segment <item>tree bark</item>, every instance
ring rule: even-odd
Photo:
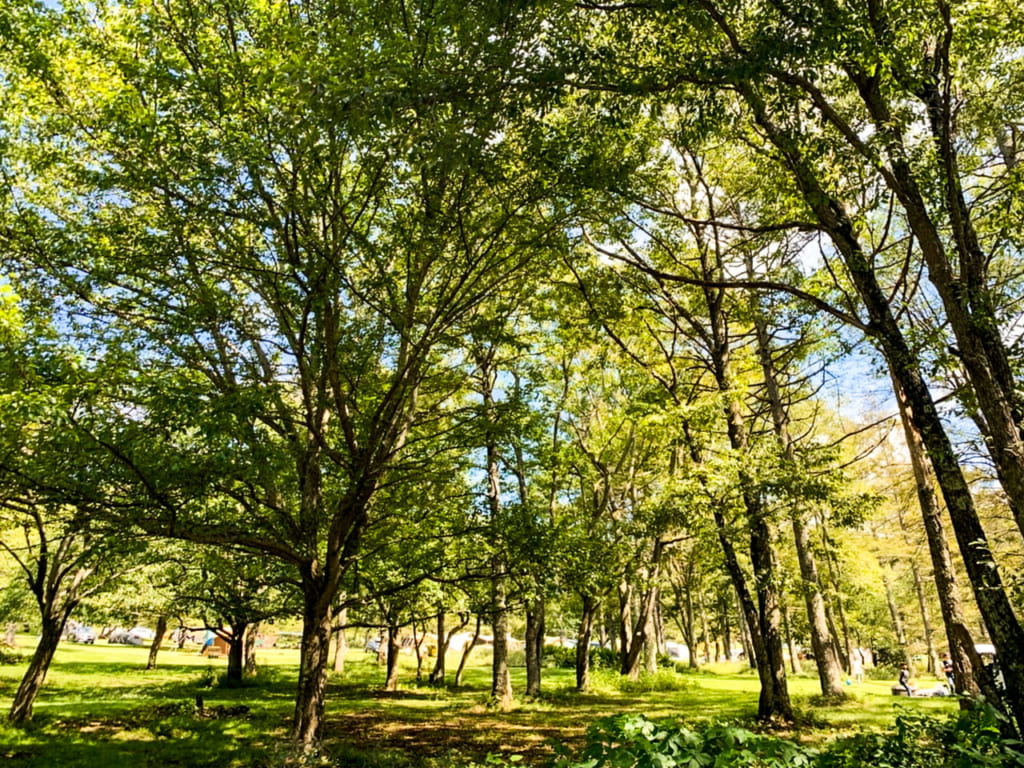
[[[453,684],[457,687],[461,687],[464,669],[470,654],[477,643],[479,639],[482,621],[481,615],[477,615],[474,634],[470,641],[464,646]]]
[[[249,625],[245,622],[238,621],[231,624],[231,629],[228,639],[228,661],[226,677],[227,681],[237,684],[242,682],[245,665],[245,654],[246,636]]]
[[[532,608],[526,611],[525,648],[527,680],[525,694],[529,697],[536,697],[540,695],[541,690],[545,605],[543,597],[539,597],[533,603]]]
[[[307,750],[321,738],[325,701],[325,695],[332,629],[331,596],[304,584],[304,611],[298,687],[292,730],[292,738]]]
[[[594,596],[587,594],[581,595],[583,606],[577,637],[575,653],[576,691],[585,693],[589,688],[590,658],[590,645],[595,615],[600,606],[600,602]]]
[[[398,674],[400,646],[399,643],[399,627],[392,622],[389,622],[386,637],[387,637],[386,670],[384,690],[390,692],[398,691]]]
[[[160,615],[157,620],[157,624],[154,637],[150,647],[149,652],[146,669],[148,670],[155,669],[157,665],[157,658],[167,627],[167,617],[164,615]]]
[[[343,607],[339,609],[333,629],[334,641],[333,672],[338,675],[344,675],[345,669],[345,657],[348,650],[348,645],[346,633],[347,615],[347,607]]]
[[[256,654],[257,643],[261,627],[261,622],[255,622],[248,627],[245,638],[244,658],[244,677],[254,677],[258,671],[258,666]]]
[[[17,725],[23,724],[32,718],[34,703],[43,684],[50,664],[58,646],[65,622],[70,612],[70,608],[65,611],[60,611],[55,615],[42,618],[40,637],[32,658],[15,694],[8,718],[11,723]]]
[[[976,698],[983,692],[987,700],[999,708],[1003,707],[1001,694],[980,672],[983,668],[964,614],[955,569],[944,531],[941,509],[932,483],[924,447],[920,433],[911,421],[906,398],[898,384],[894,379],[894,389],[900,409],[901,421],[910,458],[927,541],[951,660],[953,664],[957,693],[962,694],[961,707],[968,708],[970,698]]]
[[[443,607],[439,607],[436,616],[436,632],[438,640],[437,653],[434,666],[428,677],[428,682],[432,685],[438,685],[443,682],[445,675],[445,659],[449,645],[450,639],[446,634],[446,613]]]
[[[796,142],[773,122],[751,82],[738,84],[758,123],[783,156],[811,209],[841,255],[854,285],[868,313],[868,329],[883,351],[893,376],[907,399],[911,421],[918,428],[946,503],[961,552],[987,630],[999,654],[1006,685],[1005,700],[1015,720],[1018,731],[1024,729],[1024,656],[1018,652],[1024,645],[1024,633],[1008,597],[969,489],[921,371],[919,361],[907,343],[894,317],[888,296],[878,283],[872,264],[857,238],[856,230],[842,203],[826,193]],[[992,394],[978,389],[979,400]]]

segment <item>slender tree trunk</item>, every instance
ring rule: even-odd
[[[577,637],[575,652],[576,688],[577,692],[586,692],[589,688],[590,658],[589,648],[595,616],[600,607],[600,602],[594,596],[587,594],[581,595],[583,606]]]
[[[632,588],[628,582],[623,581],[619,584],[618,591],[619,602],[618,631],[620,646],[619,650],[620,662],[620,670],[628,670],[628,655],[633,643],[631,606]]]
[[[790,659],[790,669],[793,674],[800,674],[802,670],[790,628],[789,611],[787,603],[783,601],[781,605],[784,632]]]
[[[428,682],[432,685],[438,685],[443,682],[445,675],[445,659],[449,645],[450,639],[446,634],[446,613],[443,607],[439,607],[436,616],[436,632],[438,640],[437,653],[434,666],[428,678]]]
[[[720,621],[722,629],[725,659],[728,661],[733,661],[732,640],[730,626],[731,624],[730,617],[728,593],[724,591],[720,595],[719,603],[720,605]]]
[[[738,625],[740,632],[741,643],[743,647],[745,656],[748,666],[752,669],[756,669],[757,665],[751,631],[747,621],[747,616],[741,605],[737,604]]]
[[[160,615],[157,620],[157,624],[154,638],[150,646],[146,669],[148,670],[155,669],[157,665],[157,658],[167,627],[167,617],[164,615]]]
[[[491,698],[502,711],[511,707],[513,700],[513,694],[510,670],[508,660],[508,614],[506,588],[506,582],[502,564],[497,565],[503,571],[497,574],[492,583],[493,635],[492,680]]]
[[[464,646],[458,667],[456,673],[454,683],[455,687],[461,687],[464,669],[470,654],[477,643],[479,639],[482,621],[481,615],[477,615],[474,634],[470,641]]]
[[[893,314],[888,295],[877,282],[872,263],[859,242],[856,228],[842,203],[826,192],[799,144],[771,119],[765,104],[753,82],[736,83],[754,113],[756,121],[783,156],[812,211],[842,257],[850,277],[868,312],[868,329],[883,351],[892,373],[907,400],[912,423],[918,428],[946,503],[963,559],[987,630],[1002,660],[1001,667],[1006,683],[1005,699],[1019,730],[1024,730],[1024,655],[1018,651],[1024,646],[1024,631],[1009,599],[967,484],[921,371],[919,362],[903,335]],[[991,394],[975,383],[979,400],[984,400]],[[975,358],[977,350],[973,347],[961,351],[965,358]],[[996,396],[994,402],[1001,408],[1007,399]],[[1019,451],[1014,458],[1024,461],[1024,451]]]
[[[988,700],[1002,709],[1002,699],[999,691],[979,673],[982,668],[963,610],[956,572],[945,535],[941,510],[932,482],[920,433],[910,419],[909,409],[902,390],[894,378],[893,384],[900,410],[900,414],[915,480],[937,591],[958,693],[962,694],[961,705],[965,709],[969,704],[968,698],[977,698],[982,692]]]
[[[526,612],[525,647],[527,680],[525,694],[529,697],[538,697],[541,692],[541,684],[543,653],[544,618],[545,606],[544,599],[540,596],[532,604],[532,608]]]
[[[920,612],[926,645],[927,660],[926,664],[927,672],[936,673],[938,666],[938,658],[933,639],[933,633],[922,579],[917,564],[912,560],[910,565]]]
[[[400,651],[399,638],[399,627],[390,621],[387,632],[387,645],[386,672],[384,690],[390,692],[397,691],[398,687],[399,655]]]
[[[58,612],[56,616],[48,617],[42,619],[41,634],[28,668],[15,694],[8,718],[11,723],[17,725],[27,722],[32,718],[34,703],[43,684],[50,664],[58,646],[66,619],[70,612],[69,610]]]
[[[808,616],[812,646],[815,657],[822,694],[827,697],[840,697],[845,695],[839,661],[832,648],[814,555],[810,547],[810,536],[805,523],[804,513],[798,505],[793,508],[792,525],[796,552],[802,579],[800,591],[804,596]],[[766,320],[755,295],[751,293],[749,302],[756,332],[759,357],[775,433],[788,465],[795,466],[795,450],[788,427],[789,417],[782,395]],[[745,257],[748,276],[752,281],[755,277],[752,254]],[[798,663],[794,656],[792,663]]]
[[[704,659],[706,664],[711,663],[712,659],[711,651],[712,641],[705,600],[703,590],[698,590],[698,603],[704,647]]]
[[[341,607],[338,612],[333,631],[334,637],[333,673],[343,677],[345,670],[345,657],[348,650],[348,643],[346,634],[347,616],[347,607]]]
[[[912,655],[909,650],[902,620],[895,598],[888,572],[892,564],[880,561],[882,568],[882,579],[886,595],[888,608],[892,622],[895,639],[901,650],[904,660],[913,673],[914,668]]]

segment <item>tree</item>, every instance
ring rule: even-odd
[[[304,594],[302,663],[292,736],[308,746],[320,733],[333,599],[359,548],[381,484],[398,481],[397,459],[423,418],[446,407],[445,349],[458,322],[531,259],[551,226],[539,214],[532,177],[514,162],[517,149],[497,81],[511,64],[522,32],[518,18],[503,11],[467,15],[459,3],[414,18],[379,4],[354,5],[344,20],[321,7],[172,3],[84,15],[37,10],[16,25],[9,50],[35,49],[31,61],[8,56],[3,66],[18,74],[20,109],[6,116],[36,142],[19,147],[19,157],[41,157],[60,142],[77,145],[42,171],[27,162],[9,182],[38,191],[30,205],[8,208],[4,247],[20,254],[22,275],[73,299],[79,323],[66,321],[83,338],[98,326],[108,329],[88,346],[129,366],[115,396],[134,417],[99,433],[80,421],[80,435],[108,449],[107,472],[147,496],[145,524],[151,532],[218,546],[235,545],[279,559],[297,570]],[[128,40],[146,41],[147,55],[140,65]],[[124,508],[107,498],[108,513]],[[89,206],[63,205],[73,197]]]

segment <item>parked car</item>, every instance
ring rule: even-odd
[[[70,641],[78,643],[90,644],[94,644],[96,639],[96,633],[89,625],[79,625],[68,631],[67,636]]]
[[[144,645],[143,638],[136,634],[122,628],[118,628],[111,631],[108,636],[108,643],[116,644],[135,645]]]

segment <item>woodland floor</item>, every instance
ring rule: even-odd
[[[297,670],[297,651],[273,649],[257,652],[262,669],[256,680],[237,689],[223,686],[224,659],[203,659],[195,652],[161,651],[157,670],[144,670],[147,648],[108,645],[102,641],[93,647],[62,643],[35,708],[33,722],[23,730],[0,725],[0,763],[32,767],[88,768],[200,766],[269,768],[294,764],[294,754],[287,738]],[[490,656],[484,648],[474,651],[462,688],[433,688],[416,682],[414,661],[406,661],[399,692],[382,692],[383,672],[373,656],[358,649],[348,652],[345,676],[333,676],[329,682],[323,762],[313,764],[391,768],[429,768],[480,765],[489,754],[522,755],[521,765],[541,766],[551,757],[553,740],[571,747],[581,744],[587,727],[601,716],[638,711],[652,718],[679,718],[694,726],[718,721],[751,725],[757,699],[757,677],[739,664],[723,664],[699,673],[663,671],[649,686],[622,689],[616,675],[598,670],[590,694],[573,692],[573,670],[545,668],[542,697],[533,701],[519,701],[504,713],[488,706]],[[891,727],[898,707],[933,712],[952,711],[954,700],[893,698],[888,677],[850,686],[851,697],[840,706],[822,706],[816,701],[817,679],[807,672],[790,678],[790,690],[801,719],[799,729],[778,735],[815,744],[856,731]],[[0,664],[0,706],[9,707],[35,638],[20,638],[25,664]],[[520,692],[525,684],[525,670],[515,669],[512,684]],[[918,682],[923,689],[934,684],[927,676]],[[196,694],[203,698],[203,710],[196,710]]]

